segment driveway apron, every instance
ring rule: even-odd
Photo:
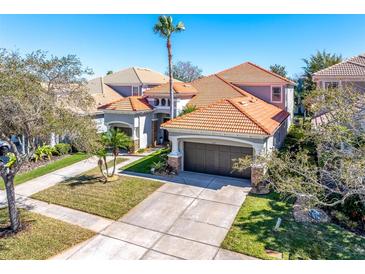
[[[227,258],[236,259],[236,255],[228,256],[220,247],[240,207],[251,188],[249,180],[231,178],[188,172],[183,173],[168,181],[161,187],[120,219],[104,229],[95,237],[82,246],[67,252],[59,257],[63,259],[92,259],[96,258],[107,259],[188,259],[217,259]]]

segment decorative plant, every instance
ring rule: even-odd
[[[129,149],[132,145],[133,142],[129,136],[117,129],[111,129],[101,135],[101,141],[103,148],[98,151],[97,155],[99,158],[99,167],[101,170],[101,172],[106,182],[109,177],[114,176],[116,167],[116,161],[118,154],[119,156],[120,149]],[[113,161],[113,171],[109,174],[106,157],[108,148],[110,149],[114,158]],[[104,165],[105,171],[102,170]]]
[[[46,157],[49,159],[47,160],[51,160],[52,156],[57,150],[53,147],[49,145],[38,146],[34,153],[34,157],[35,161],[36,162]]]
[[[58,155],[65,155],[70,153],[71,151],[71,145],[66,143],[59,143],[54,146],[54,147]]]

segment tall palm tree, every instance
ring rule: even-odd
[[[173,24],[173,20],[171,16],[160,15],[158,19],[158,22],[154,25],[153,30],[155,33],[166,39],[166,44],[168,52],[168,59],[169,81],[170,103],[170,115],[171,119],[174,118],[174,99],[173,89],[172,66],[172,59],[171,38],[172,34],[181,32],[185,30],[185,27],[183,22],[179,22],[175,25]]]

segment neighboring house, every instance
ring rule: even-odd
[[[105,76],[103,78],[104,84],[110,87],[124,97],[133,96],[142,96],[145,90],[165,83],[169,81],[169,78],[165,75],[146,68],[131,67]]]
[[[350,86],[365,92],[365,54],[360,54],[360,55],[350,58],[342,62],[327,68],[319,71],[313,74],[313,79],[317,84],[317,88],[333,88]]]
[[[343,88],[350,87],[356,89],[360,91],[365,92],[365,54],[361,54],[351,58],[332,66],[325,69],[319,71],[313,74],[313,79],[316,83],[318,88],[326,89],[331,88]],[[327,123],[330,119],[331,115],[324,110],[313,117],[312,122],[313,126],[319,126],[324,123]]]
[[[249,62],[240,65],[213,75],[199,79],[191,83],[198,91],[197,95],[188,103],[197,106],[198,110],[166,122],[161,126],[169,132],[169,138],[172,144],[172,151],[169,155],[169,164],[178,171],[183,170],[247,178],[251,177],[251,169],[240,172],[233,172],[233,166],[234,160],[245,155],[255,157],[260,154],[270,153],[273,148],[281,147],[292,119],[294,98],[293,97],[294,83],[289,80]]]
[[[132,67],[108,75],[90,80],[87,85],[87,89],[93,97],[96,103],[95,108],[92,110],[99,132],[106,131],[108,126],[104,121],[104,115],[103,111],[98,110],[99,107],[123,98],[131,96],[142,96],[147,89],[158,86],[164,83],[168,82],[168,77],[158,72],[145,68]]]

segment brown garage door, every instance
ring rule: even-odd
[[[184,170],[189,171],[213,174],[225,176],[249,178],[251,173],[250,168],[247,169],[241,172],[233,171],[232,167],[234,162],[233,160],[246,155],[253,155],[253,148],[220,145],[204,144],[200,143],[184,142]]]

